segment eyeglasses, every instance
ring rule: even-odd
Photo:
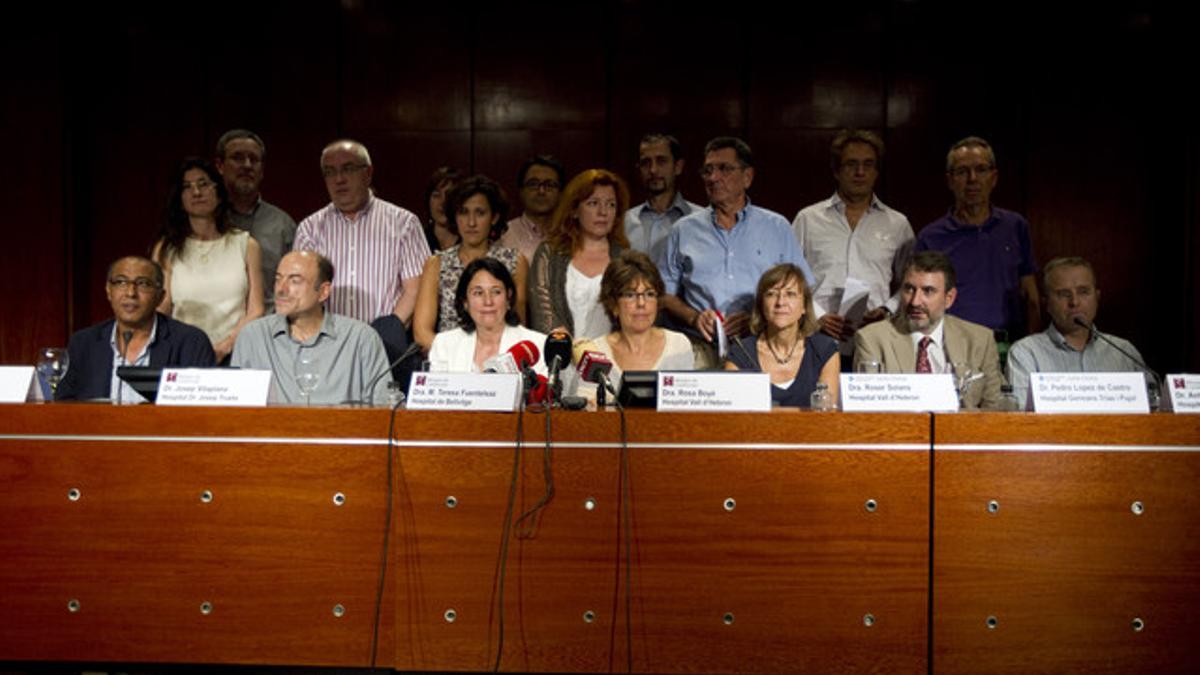
[[[555,180],[544,180],[540,181],[532,179],[527,181],[522,185],[523,189],[527,189],[533,191],[543,190],[546,191],[556,191],[560,189],[560,183]]]
[[[841,168],[856,171],[860,170],[869,171],[873,170],[877,168],[877,164],[875,160],[865,160],[861,161],[857,160],[848,160],[841,163]]]
[[[182,184],[182,188],[184,192],[193,191],[204,191],[215,186],[215,183],[207,179],[203,178],[193,182],[184,181]]]
[[[966,178],[972,173],[982,178],[990,174],[996,167],[987,164],[976,166],[962,166],[956,167],[948,172],[955,178]]]
[[[764,292],[764,299],[768,301],[774,302],[781,298],[786,301],[791,302],[798,302],[803,296],[802,292],[792,289],[782,290],[776,289],[770,289]]]
[[[132,286],[138,293],[144,293],[159,289],[159,285],[156,281],[145,277],[140,277],[132,280],[124,277],[116,277],[107,281],[112,287],[119,291],[124,291]]]
[[[245,152],[236,152],[227,157],[227,161],[237,165],[248,164],[252,166],[256,166],[262,162],[262,158],[257,155]]]
[[[348,177],[361,171],[368,166],[359,162],[358,164],[346,164],[339,167],[325,166],[322,167],[322,174],[327,179],[337,177]]]
[[[719,164],[707,164],[702,167],[699,172],[702,177],[707,178],[716,173],[722,176],[727,176],[743,168],[743,166],[724,163]]]
[[[658,292],[652,289],[641,291],[623,291],[619,293],[618,297],[622,302],[635,303],[639,301],[646,301],[644,302],[656,301],[658,297]]]

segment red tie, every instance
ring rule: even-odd
[[[932,340],[928,335],[919,340],[915,372],[919,374],[928,374],[932,372],[930,360],[928,354],[928,347]]]

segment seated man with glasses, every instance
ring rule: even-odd
[[[106,293],[115,317],[77,332],[71,337],[68,347],[70,365],[56,392],[57,400],[119,399],[123,403],[140,403],[146,400],[116,376],[116,368],[123,365],[158,367],[211,367],[215,365],[215,357],[209,338],[199,329],[154,311],[163,298],[164,270],[156,263],[143,257],[128,256],[111,263],[107,273]]]
[[[960,140],[949,149],[946,161],[947,184],[955,198],[954,207],[944,216],[926,226],[917,236],[915,251],[933,250],[946,253],[958,272],[958,298],[950,314],[991,328],[1003,343],[1040,330],[1040,301],[1035,276],[1037,270],[1032,252],[1029,223],[1021,214],[991,206],[990,196],[998,181],[995,153],[987,140],[973,136]]]
[[[718,363],[711,348],[718,321],[722,321],[727,335],[734,339],[747,334],[758,279],[769,269],[780,263],[792,263],[802,270],[809,284],[813,284],[813,276],[789,224],[780,214],[751,204],[747,192],[755,176],[751,149],[742,139],[718,136],[706,145],[701,173],[711,206],[678,220],[667,237],[666,246],[656,262],[665,284],[665,293],[659,303],[674,320],[687,329],[696,346],[696,366],[702,369],[717,367]]]

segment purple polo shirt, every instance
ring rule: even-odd
[[[1037,273],[1032,253],[1028,221],[1017,213],[993,207],[991,217],[981,226],[960,223],[950,213],[929,224],[918,233],[914,251],[933,250],[945,252],[955,267],[957,279],[957,299],[948,312],[960,318],[995,329],[1008,329],[1012,340],[1026,332],[1024,307],[1020,293],[1020,277]]]

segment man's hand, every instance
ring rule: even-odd
[[[719,320],[716,311],[711,309],[707,309],[696,314],[692,321],[692,325],[706,340],[711,342],[715,333],[716,322]]]
[[[749,324],[751,316],[749,312],[740,312],[727,316],[724,322],[724,326],[727,337],[731,339],[739,338],[747,334],[749,330]]]
[[[886,307],[881,306],[864,313],[860,327],[888,318],[890,315]]]
[[[843,317],[839,315],[831,313],[825,313],[818,321],[821,331],[833,338],[839,340],[843,339],[843,333],[846,329],[846,323]]]

